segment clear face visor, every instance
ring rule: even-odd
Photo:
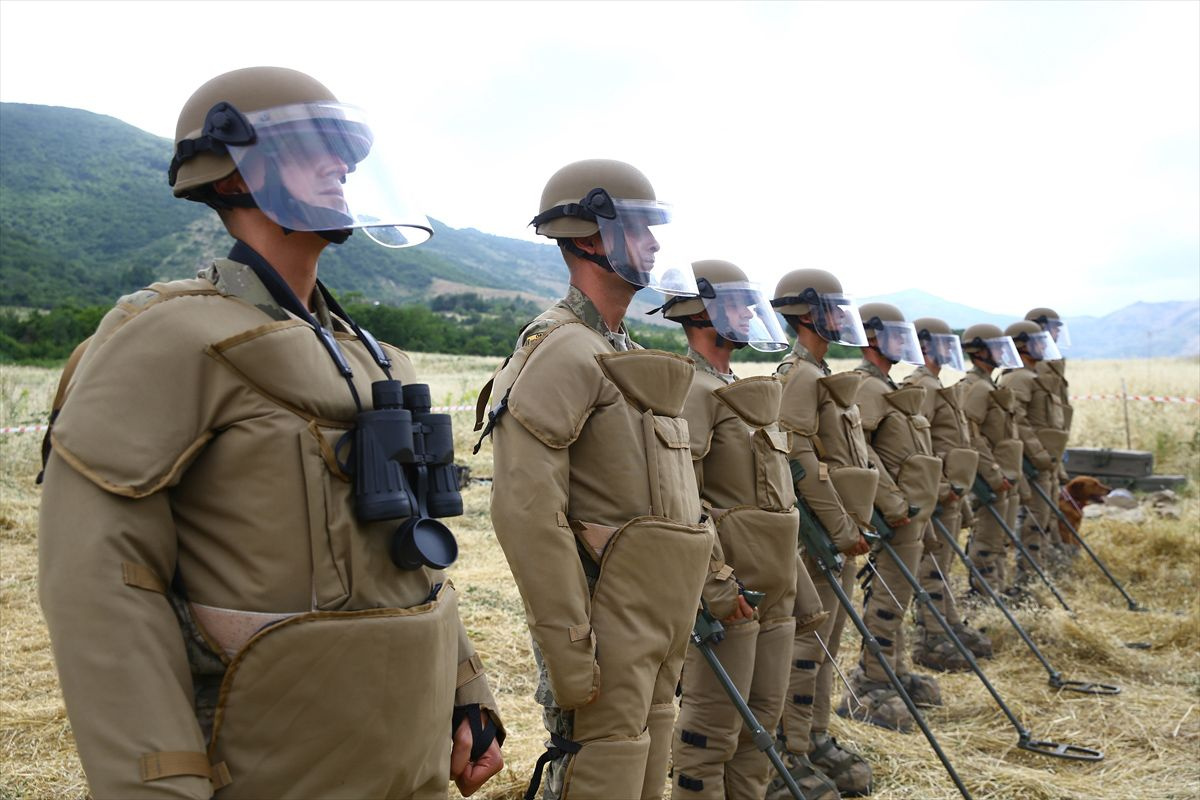
[[[1067,324],[1059,318],[1046,318],[1038,321],[1046,332],[1050,335],[1060,352],[1064,348],[1069,348],[1071,345],[1071,340]],[[1056,358],[1061,358],[1061,355],[1054,357],[1047,357],[1047,360],[1052,360]]]
[[[1036,334],[1026,334],[1025,350],[1035,361],[1047,361],[1060,360],[1062,356],[1051,333],[1046,330]]]
[[[930,333],[927,337],[922,338],[926,353],[934,362],[943,367],[949,367],[960,372],[965,372],[964,364],[965,362],[960,340],[958,336],[951,334]]]
[[[1022,367],[1023,365],[1017,350],[1016,344],[1009,335],[1000,337],[982,340],[992,361],[997,368],[1010,369]]]
[[[843,294],[820,294],[810,289],[800,299],[809,304],[812,323],[815,330],[821,337],[830,342],[849,346],[866,347],[867,337],[857,306],[850,296]]]
[[[433,234],[428,218],[413,209],[399,191],[405,173],[389,160],[386,151],[375,138],[362,110],[345,104],[329,102],[291,105],[245,114],[256,136],[253,144],[226,146],[258,207],[277,224],[295,231],[319,231],[361,228],[377,243],[392,248],[420,244]]]
[[[768,352],[782,351],[788,349],[788,341],[767,296],[757,285],[747,282],[730,282],[711,284],[701,279],[699,289],[708,317],[717,333],[727,340],[747,344],[757,350]]]
[[[675,295],[696,296],[698,291],[690,260],[684,256],[684,249],[677,240],[677,226],[670,226],[671,212],[669,205],[655,201],[613,199],[611,212],[616,212],[610,217],[597,212],[596,218],[608,261],[616,273],[633,285]]]
[[[914,325],[908,322],[876,320],[876,347],[885,357],[894,362],[902,362],[920,366],[924,366],[924,358]]]

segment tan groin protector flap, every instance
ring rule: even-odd
[[[682,411],[694,376],[693,362],[684,356],[657,350],[632,350],[628,351],[597,354],[595,359],[607,378],[615,384],[628,401],[640,411],[650,411],[657,416],[678,417]]]
[[[917,506],[919,510],[914,519],[919,520],[927,520],[933,513],[935,509],[942,472],[942,460],[934,456],[914,454],[905,459],[901,466],[897,480],[897,484],[910,505]]]
[[[887,393],[884,396],[888,403],[909,417],[921,414],[927,391],[921,386],[910,386]]]
[[[954,448],[947,452],[943,459],[943,473],[951,485],[961,492],[965,492],[973,486],[978,465],[979,455],[977,450],[965,448]]]
[[[1009,439],[996,444],[992,449],[995,460],[1001,471],[1008,480],[1015,484],[1019,479],[1022,473],[1023,443],[1018,439]]]
[[[873,468],[841,467],[830,471],[830,478],[846,511],[861,529],[872,530],[871,520],[879,475]]]
[[[718,519],[717,528],[726,562],[732,566],[738,578],[749,589],[767,593],[759,607],[761,620],[791,615],[796,589],[796,553],[799,515],[795,509],[785,512],[772,512],[749,506],[743,506],[729,510]]]
[[[1056,462],[1060,461],[1068,443],[1069,436],[1068,432],[1052,428],[1041,428],[1036,431],[1037,437],[1045,448]]]
[[[778,423],[782,393],[782,385],[778,378],[771,376],[757,376],[739,380],[714,390],[714,394],[738,416],[752,428],[763,428]]]
[[[449,737],[457,671],[458,639],[454,592],[447,585],[435,602],[407,609],[379,609],[351,612],[317,612],[293,617],[256,634],[230,665],[221,688],[209,757],[228,766],[233,782],[214,795],[220,800],[278,797],[410,797],[437,781],[444,795],[449,766]]]
[[[855,404],[858,392],[865,378],[861,373],[853,372],[846,372],[822,377],[818,380],[825,388],[838,406],[845,408]]]
[[[591,623],[598,643],[597,656],[601,679],[600,693],[594,702],[575,710],[573,739],[580,743],[616,737],[636,738],[644,732],[657,678],[662,665],[686,647],[694,622],[713,544],[710,525],[686,525],[655,517],[638,517],[623,526],[607,544],[592,597]]]
[[[1006,387],[997,387],[989,396],[992,401],[999,407],[1006,412],[1012,414],[1015,400],[1011,389]]]

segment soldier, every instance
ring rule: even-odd
[[[660,796],[664,790],[674,716],[674,694],[713,546],[713,527],[702,510],[692,465],[687,422],[680,416],[695,372],[685,356],[641,349],[630,340],[622,318],[636,290],[646,286],[672,294],[695,295],[696,287],[689,264],[670,261],[663,244],[670,216],[643,173],[619,161],[589,160],[566,165],[548,180],[534,224],[538,233],[557,241],[571,276],[568,294],[522,331],[516,351],[495,376],[491,396],[499,399],[489,414],[495,469],[491,511],[494,527],[523,598],[541,677],[537,695],[551,739],[531,786],[533,792],[548,761],[545,797],[639,798]]]
[[[880,473],[874,506],[894,532],[890,545],[911,572],[918,572],[926,528],[937,503],[942,463],[933,453],[928,420],[921,413],[926,391],[918,385],[900,389],[888,375],[896,363],[922,364],[923,358],[915,330],[897,307],[886,303],[866,303],[860,309],[869,342],[855,371],[863,377],[858,400],[869,457]],[[940,687],[932,677],[912,672],[904,662],[903,625],[913,591],[892,558],[877,558],[873,552],[866,576],[863,619],[914,702],[919,705],[941,705]],[[837,710],[840,715],[901,731],[910,731],[914,721],[906,706],[901,714],[894,704],[900,698],[877,659],[865,658],[865,650],[851,679],[854,693],[862,702],[851,705],[848,693]]]
[[[1065,377],[1066,359],[1062,358],[1056,360],[1042,360],[1035,365],[1040,383],[1049,393],[1058,399],[1058,407],[1061,413],[1061,425],[1059,437],[1064,453],[1070,431],[1073,412],[1069,394],[1069,386]],[[1068,326],[1052,308],[1039,307],[1030,310],[1024,318],[1038,323],[1050,335],[1060,353],[1072,345]],[[1060,459],[1053,482],[1050,497],[1056,500],[1061,496],[1061,487],[1070,479],[1064,464]],[[1069,558],[1078,549],[1078,545],[1067,545],[1059,536],[1050,536],[1054,548],[1051,552]]]
[[[979,454],[977,474],[997,496],[992,506],[1011,528],[1015,524],[1016,506],[1019,500],[1016,489],[1022,467],[1022,444],[1016,429],[1011,391],[1000,388],[993,382],[992,373],[997,369],[1015,368],[1021,364],[1014,342],[995,325],[981,323],[967,328],[962,335],[962,346],[973,367],[963,379],[963,410],[967,418],[973,447]],[[968,550],[972,562],[982,576],[998,591],[1016,592],[1009,587],[1006,560],[1008,540],[998,521],[981,509],[975,514]]]
[[[723,620],[726,634],[715,650],[734,684],[766,731],[776,730],[783,707],[792,642],[797,625],[809,631],[826,618],[806,571],[800,575],[804,588],[797,604],[796,537],[798,517],[787,458],[787,436],[777,428],[782,383],[774,376],[737,379],[729,365],[734,350],[747,346],[767,352],[787,349],[787,340],[765,294],[735,265],[727,261],[707,260],[693,263],[700,297],[671,297],[661,309],[665,317],[683,325],[696,373],[683,413],[690,431],[692,457],[701,499],[710,506],[718,534],[702,599],[712,615]],[[770,776],[768,759],[755,745],[734,706],[697,648],[689,648],[684,662],[681,707],[672,742],[672,766],[677,797],[763,798]],[[742,595],[744,587],[766,594],[756,609],[751,609]]]
[[[902,381],[901,387],[920,386],[926,391],[922,413],[929,422],[934,454],[942,460],[942,473],[935,519],[956,538],[962,526],[962,509],[975,478],[978,454],[971,446],[968,423],[962,408],[962,382],[946,387],[940,377],[943,367],[965,372],[961,342],[946,322],[926,316],[913,322],[925,362]],[[923,588],[941,613],[951,624],[960,640],[978,657],[989,657],[993,651],[990,641],[982,632],[967,625],[961,618],[948,579],[954,558],[952,550],[940,535],[925,536],[923,556],[918,574]],[[918,638],[913,644],[912,661],[940,671],[964,671],[970,666],[932,617],[931,612],[921,603],[918,613]]]
[[[842,587],[852,597],[855,577],[855,558],[870,550],[862,531],[870,528],[871,509],[878,476],[869,465],[856,397],[862,378],[858,373],[833,374],[824,358],[831,343],[862,347],[867,341],[857,309],[835,276],[823,270],[805,269],[789,272],[779,280],[772,303],[797,336],[793,349],[776,371],[784,381],[779,426],[790,433],[790,454],[798,493],[829,533],[835,548],[847,558],[841,572]],[[817,589],[822,607],[831,613],[816,631],[798,632],[794,640],[792,668],[781,728],[783,749],[791,770],[807,793],[827,792],[830,778],[841,793],[859,795],[871,792],[871,769],[860,755],[843,747],[828,734],[833,674],[847,614],[815,562],[805,553],[801,566]],[[904,707],[898,696],[894,704]]]
[[[41,512],[39,588],[67,707],[91,794],[100,797],[262,798],[275,796],[445,797],[450,776],[467,795],[501,768],[495,701],[457,613],[454,588],[442,570],[456,552],[450,531],[434,520],[362,504],[370,495],[365,465],[350,475],[334,453],[372,412],[367,399],[393,396],[416,380],[408,357],[357,327],[317,279],[318,256],[368,223],[371,237],[393,245],[424,241],[429,224],[381,201],[399,178],[381,170],[380,149],[359,109],[341,104],[323,84],[292,70],[258,67],[223,74],[199,88],[182,108],[169,178],[176,196],[214,207],[237,244],[194,279],[155,284],[125,298],[104,318],[78,364],[52,431]],[[399,541],[398,526],[434,539],[431,549]],[[399,467],[371,461],[373,472]]]
[[[1060,359],[1060,355],[1050,334],[1033,321],[1021,320],[1008,326],[1004,333],[1014,339],[1023,367],[1004,371],[997,384],[1012,391],[1013,409],[1019,435],[1023,444],[1023,456],[1037,471],[1035,481],[1047,497],[1054,497],[1056,479],[1066,441],[1059,398],[1037,371],[1037,364]],[[1035,498],[1024,469],[1020,477],[1019,495],[1022,506],[1018,514],[1019,534],[1026,549],[1041,568],[1046,566],[1046,554],[1053,545],[1050,536],[1053,510],[1039,498]],[[1033,577],[1033,572],[1023,559],[1017,559],[1018,581],[1023,584]]]

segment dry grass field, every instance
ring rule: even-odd
[[[1129,403],[1132,447],[1155,451],[1159,472],[1188,474],[1191,483],[1179,502],[1180,520],[1148,515],[1144,523],[1090,520],[1083,534],[1133,596],[1151,610],[1131,614],[1117,592],[1089,561],[1080,561],[1061,577],[1060,586],[1076,612],[1073,618],[1057,608],[1021,609],[1017,615],[1054,667],[1067,678],[1119,684],[1123,692],[1109,698],[1050,689],[1045,672],[996,609],[976,608],[969,617],[992,636],[998,653],[983,669],[1033,736],[1103,749],[1107,759],[1093,764],[1042,758],[1016,748],[1016,733],[971,673],[942,677],[946,706],[928,714],[930,724],[974,797],[1061,800],[1068,798],[1195,798],[1200,796],[1200,629],[1200,515],[1194,486],[1200,477],[1200,406]],[[86,789],[61,701],[46,632],[36,601],[36,548],[38,433],[0,436],[0,800],[83,797]],[[456,413],[458,459],[470,466],[475,480],[464,492],[466,515],[453,523],[463,554],[451,572],[462,593],[463,614],[501,702],[509,732],[506,769],[477,795],[486,798],[519,798],[542,746],[543,730],[532,697],[536,678],[519,596],[492,533],[487,511],[491,468],[489,444],[472,457],[471,413]],[[905,736],[834,718],[833,733],[844,743],[860,749],[875,768],[877,798],[934,800],[959,796],[920,733]],[[1072,362],[1068,373],[1074,394],[1120,394],[1122,377],[1130,394],[1200,395],[1200,361]],[[42,423],[56,376],[52,370],[0,366],[0,425]],[[418,373],[431,381],[435,404],[473,405],[476,391],[494,365],[491,359],[417,355]],[[1124,419],[1120,401],[1079,401],[1072,445],[1125,447]],[[847,672],[857,654],[857,637],[848,626],[841,665]],[[769,368],[745,364],[740,374],[761,374]],[[951,578],[961,586],[966,582],[960,570]],[[1128,648],[1126,643],[1144,643],[1147,649]]]

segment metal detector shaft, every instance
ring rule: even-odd
[[[1057,600],[1067,612],[1072,612],[1072,610],[1050,579],[1036,562],[1018,536],[1009,526],[992,504],[997,496],[981,478],[977,476],[974,487],[974,492],[982,504],[1016,547],[1020,554],[1049,589]]]
[[[878,541],[882,549],[887,553],[914,591],[916,600],[923,603],[966,661],[1004,714],[1018,733],[1018,747],[1041,755],[1074,760],[1098,761],[1104,759],[1103,751],[1045,740],[1035,740],[1011,710],[988,679],[969,648],[964,644],[908,567],[900,558],[890,543],[893,532],[877,511],[874,516],[873,523],[879,532]]]
[[[975,580],[985,591],[1020,636],[1032,653],[1048,672],[1050,685],[1055,688],[1062,688],[1084,693],[1099,694],[1116,694],[1120,692],[1120,687],[1096,683],[1064,680],[1037,647],[1029,635],[1014,617],[1004,601],[980,573],[955,538],[935,515],[932,520],[935,528],[947,542]]]
[[[800,514],[800,535],[809,555],[816,563],[862,637],[865,648],[875,657],[916,723],[919,727],[961,795],[968,800],[974,800],[967,789],[882,651],[882,647],[864,623],[834,572],[834,566],[838,563],[829,554],[834,552],[829,538],[818,520],[801,499],[797,504]]]
[[[1041,486],[1036,484],[1031,477],[1029,483],[1038,495],[1052,510],[1060,522],[1064,524],[1103,573],[1122,595],[1131,611],[1142,611],[1147,610],[1135,601],[1102,561],[1080,536],[1078,531],[1046,493]],[[1027,469],[1032,466],[1027,463]]]
[[[764,729],[736,688],[712,648],[712,641],[719,641],[724,629],[720,622],[705,611],[700,611],[691,635],[691,640],[705,658],[722,687],[741,716],[757,748],[766,754],[768,758],[795,800],[808,800],[774,748],[775,737]]]

